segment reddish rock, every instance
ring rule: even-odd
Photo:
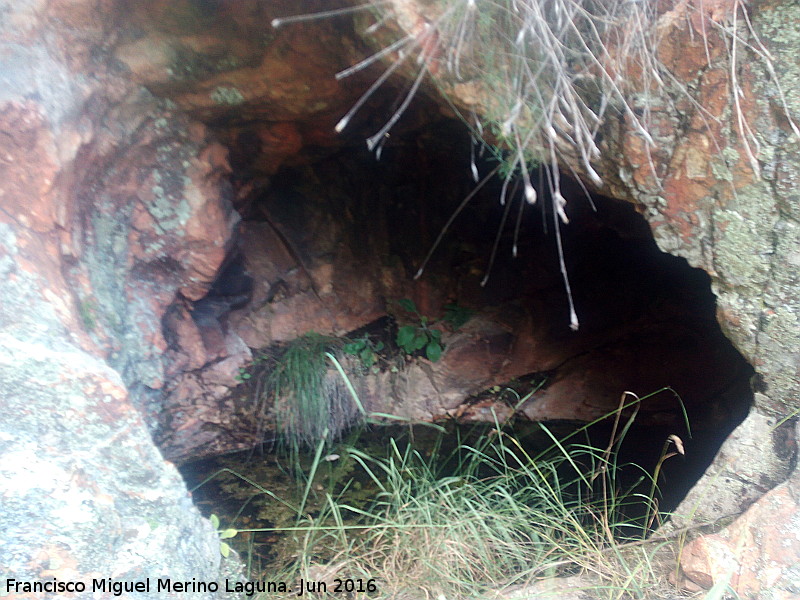
[[[262,170],[267,173],[275,173],[286,158],[298,154],[303,147],[304,141],[296,123],[290,122],[280,122],[259,127],[256,132],[262,144],[259,150],[264,149],[259,159]]]
[[[171,79],[170,66],[176,58],[176,53],[168,37],[157,35],[137,40],[118,47],[115,54],[117,59],[127,66],[136,81],[152,84],[166,83]]]
[[[57,194],[54,189],[59,168],[54,137],[47,124],[46,120],[35,103],[29,101],[21,104],[8,103],[0,108],[0,130],[7,132],[0,141],[0,176],[3,182],[3,188],[0,192],[5,214],[25,228],[40,233],[51,231],[57,223]]]
[[[773,489],[762,497],[731,525],[718,534],[703,535],[692,541],[684,548],[681,558],[681,568],[688,579],[707,589],[718,582],[728,580],[732,589],[741,597],[764,597],[796,600],[800,595],[796,593],[794,570],[800,562],[800,507],[798,503],[799,479],[796,473],[790,480]]]
[[[442,339],[446,349],[440,360],[433,363],[424,358],[410,359],[399,374],[395,375],[390,372],[367,375],[362,383],[364,401],[370,411],[388,414],[396,414],[416,420],[430,420],[448,415],[476,421],[494,421],[490,411],[482,411],[475,407],[457,407],[465,398],[501,381],[501,373],[506,364],[514,337],[512,332],[483,315],[478,315],[455,333],[445,334]],[[502,418],[509,416],[507,411],[500,409],[497,415]]]

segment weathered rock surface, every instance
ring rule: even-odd
[[[195,508],[177,469],[163,461],[117,373],[104,364],[59,338],[21,339],[5,330],[0,336],[0,385],[3,391],[3,421],[0,425],[0,476],[2,480],[3,509],[0,519],[3,554],[3,578],[32,583],[54,578],[62,582],[85,582],[88,594],[74,597],[94,597],[92,579],[151,581],[154,590],[157,578],[219,582],[224,590],[224,578],[237,579],[234,564],[224,568],[216,533]],[[49,594],[19,592],[5,596],[11,598],[45,598]],[[182,593],[158,594],[163,597],[178,598]],[[223,597],[203,592],[198,598]],[[110,588],[102,597],[112,597]]]
[[[673,151],[673,163],[661,194],[636,195],[647,205],[655,237],[663,247],[710,273],[718,300],[718,317],[725,332],[757,369],[755,412],[774,423],[795,413],[800,395],[800,326],[800,283],[796,261],[800,251],[800,225],[796,190],[789,182],[800,165],[800,140],[789,130],[786,115],[797,121],[799,115],[797,63],[790,56],[796,52],[796,40],[786,36],[784,24],[800,17],[796,6],[777,3],[759,7],[752,15],[754,30],[779,69],[771,75],[762,55],[750,55],[741,65],[739,90],[722,72],[723,65],[708,70],[701,79],[699,101],[719,118],[718,131],[699,128],[700,114],[696,115],[696,129],[705,133],[679,138]],[[732,570],[734,587],[739,594],[770,598],[796,597],[800,591],[799,554],[795,543],[797,510],[791,483],[797,476],[796,468],[788,481],[760,499],[719,537],[698,540],[691,549],[693,556],[717,565],[706,571],[713,583]],[[754,490],[767,490],[795,465],[797,440],[783,441],[782,434],[770,428],[752,427],[747,420],[738,436],[739,443],[731,442],[698,487],[697,495],[732,499],[722,510],[732,512],[746,507],[743,498],[753,499]],[[740,94],[740,112],[753,133],[745,134],[761,172],[753,173],[741,132],[734,124],[738,110],[731,105],[731,94]],[[734,560],[723,569],[710,552],[703,552],[721,540]],[[762,455],[772,464],[769,470],[735,467]],[[692,48],[686,34],[674,34],[683,47]],[[743,491],[736,498],[726,490],[729,483]],[[703,153],[700,148],[717,146],[722,151]],[[783,93],[787,103],[784,107],[779,94]]]
[[[621,274],[614,293],[587,292],[581,309],[587,320],[579,337],[566,330],[558,270],[527,259],[524,275],[500,266],[487,289],[480,288],[486,249],[450,247],[416,284],[409,281],[439,226],[469,190],[467,158],[460,173],[423,158],[443,132],[401,146],[399,168],[389,185],[374,185],[349,200],[333,194],[308,201],[335,178],[322,177],[299,198],[280,185],[280,167],[303,169],[377,127],[397,106],[390,94],[370,100],[351,136],[337,137],[332,126],[374,78],[371,70],[338,82],[331,75],[365,56],[349,18],[271,30],[271,18],[300,11],[295,2],[74,2],[0,3],[0,370],[7,409],[0,424],[0,469],[3,473],[3,566],[16,578],[147,577],[217,580],[221,570],[215,533],[201,520],[171,466],[160,458],[148,434],[157,429],[164,451],[176,458],[253,443],[241,423],[251,409],[229,395],[252,348],[288,340],[308,329],[343,334],[386,313],[389,299],[412,297],[425,315],[438,315],[442,304],[455,298],[488,309],[450,341],[449,353],[436,368],[418,360],[403,394],[416,393],[425,407],[396,405],[389,409],[426,418],[457,409],[460,396],[531,371],[556,371],[553,384],[523,409],[530,418],[568,415],[589,418],[617,405],[620,387],[674,385],[694,400],[697,420],[710,430],[740,410],[746,372],[741,363],[713,351],[713,335],[673,325],[670,302],[643,307]],[[742,594],[790,594],[800,587],[790,527],[797,518],[793,442],[772,424],[796,410],[800,393],[800,216],[796,188],[800,146],[785,117],[800,118],[796,40],[784,25],[800,19],[796,4],[773,2],[752,3],[752,32],[740,24],[737,55],[746,59],[731,67],[727,30],[742,2],[672,2],[662,5],[660,59],[680,83],[652,102],[652,128],[659,147],[648,150],[629,123],[607,123],[599,165],[608,194],[640,205],[660,246],[708,272],[717,298],[717,320],[757,371],[755,411],[728,443],[707,477],[736,487],[727,495],[705,485],[697,493],[715,495],[721,511],[738,511],[774,486],[722,535],[695,542],[686,570],[704,585],[722,575],[703,548],[725,547],[741,569],[736,584]],[[249,305],[207,296],[226,258],[242,250],[255,283]],[[418,36],[425,7],[396,0],[401,25]],[[399,397],[397,382],[377,378],[364,384],[374,408],[381,396]],[[663,366],[663,380],[640,375],[673,359],[653,339],[680,350],[686,361]],[[430,103],[392,134],[412,130],[440,110]],[[459,85],[456,101],[481,108],[476,86]],[[637,309],[654,312],[658,328],[636,331]],[[420,187],[408,174],[416,170],[437,173],[435,185]],[[609,381],[609,360],[624,366],[616,383]],[[741,457],[763,453],[768,470]],[[604,324],[614,312],[590,312],[605,301],[619,318]],[[711,322],[708,302],[696,321]],[[652,418],[668,409],[653,401]],[[573,269],[597,270],[591,259]],[[248,219],[239,229],[234,207]],[[723,397],[704,413],[708,397]],[[643,278],[657,287],[672,281]],[[451,148],[442,163],[456,161]]]
[[[800,565],[800,478],[796,469],[787,479],[764,494],[741,515],[734,523],[717,534],[704,535],[687,544],[682,553],[681,567],[685,576],[705,589],[711,587],[715,582],[729,580],[731,587],[741,595],[766,599],[792,599],[800,597],[798,565]],[[738,486],[731,482],[731,490],[740,489],[743,497],[751,502],[737,500],[740,506],[752,503],[754,494],[751,485]],[[750,473],[747,480],[761,477],[765,488],[772,487],[776,478],[768,470],[767,473]],[[698,518],[707,518],[709,500],[697,504]],[[740,477],[743,470],[729,469],[723,478]],[[735,503],[723,502],[724,507]],[[719,458],[714,465],[719,466]]]
[[[161,316],[179,289],[197,297],[223,257],[232,214],[214,172],[225,164],[199,127],[165,112],[163,103],[111,72],[107,52],[113,40],[113,12],[110,3],[4,3],[0,4],[0,118],[0,392],[4,404],[0,425],[3,577],[31,583],[55,578],[63,582],[85,582],[88,591],[73,597],[92,597],[92,578],[137,581],[167,577],[177,580],[217,581],[225,576],[216,533],[195,509],[176,469],[164,461],[152,441],[145,420],[143,389],[163,385]],[[11,598],[43,598],[48,594],[16,590]],[[197,597],[212,598],[222,594],[200,593]]]

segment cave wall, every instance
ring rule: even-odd
[[[788,126],[787,115],[796,123],[800,115],[799,81],[796,58],[797,40],[784,25],[800,19],[797,4],[774,2],[756,6],[752,15],[754,31],[777,67],[772,74],[759,54],[749,53],[735,66],[741,86],[741,112],[752,132],[750,143],[757,158],[755,166],[747,157],[731,100],[731,81],[720,64],[699,77],[698,99],[720,123],[702,130],[696,113],[687,133],[676,137],[669,161],[671,175],[661,182],[665,190],[659,194],[647,186],[629,185],[633,196],[646,204],[654,233],[661,246],[709,272],[718,301],[718,320],[728,336],[756,368],[754,411],[725,445],[704,479],[686,499],[679,512],[690,516],[676,521],[675,526],[710,518],[722,511],[747,511],[721,534],[700,538],[691,545],[683,569],[705,584],[719,580],[732,566],[722,553],[731,552],[738,572],[732,580],[739,594],[759,594],[766,598],[797,591],[800,578],[794,567],[800,559],[800,548],[795,541],[800,530],[800,507],[796,490],[800,480],[796,462],[797,435],[791,431],[800,403],[800,281],[797,261],[800,254],[800,215],[796,183],[800,160],[800,137]],[[686,34],[675,34],[676,47],[690,47]],[[708,151],[718,143],[720,152]]]
[[[217,534],[194,507],[178,471],[161,457],[148,431],[148,392],[163,384],[161,315],[179,288],[191,298],[212,277],[223,256],[234,220],[216,173],[225,172],[224,155],[207,140],[202,126],[189,124],[113,68],[108,52],[114,43],[118,14],[111,2],[1,2],[0,9],[0,301],[0,481],[3,508],[0,513],[3,578],[32,583],[54,578],[63,582],[88,581],[86,592],[73,597],[113,597],[110,591],[93,596],[91,578],[137,581],[167,577],[177,580],[217,581],[222,577],[237,579],[236,566],[221,559]],[[48,593],[11,588],[10,598],[44,598]],[[197,597],[219,597],[202,592]]]
[[[793,182],[800,167],[800,141],[787,122],[787,115],[796,122],[800,114],[796,61],[791,57],[798,47],[783,25],[800,19],[796,4],[775,2],[754,7],[751,20],[759,41],[751,34],[742,34],[754,44],[763,43],[777,69],[771,74],[763,56],[742,49],[744,56],[735,66],[741,92],[734,91],[724,37],[711,40],[712,66],[699,71],[689,69],[691,52],[700,52],[697,40],[690,39],[700,22],[689,18],[693,30],[671,27],[663,42],[688,54],[680,56],[664,55],[668,65],[684,76],[679,80],[697,82],[695,99],[710,113],[690,110],[682,128],[671,114],[657,132],[666,141],[663,153],[664,176],[658,180],[645,174],[630,134],[623,135],[627,165],[622,189],[642,205],[660,246],[710,273],[717,300],[717,315],[724,332],[757,369],[754,381],[755,405],[748,418],[726,443],[709,471],[681,505],[674,526],[711,520],[722,513],[745,514],[719,535],[698,539],[689,548],[683,569],[705,585],[734,568],[733,584],[738,593],[776,597],[798,587],[798,576],[793,566],[800,558],[800,547],[786,541],[796,537],[800,526],[800,510],[794,490],[800,477],[796,464],[797,437],[792,431],[800,399],[800,281],[796,262],[800,252],[800,228],[797,193]],[[740,111],[751,132],[749,141],[756,163],[749,160],[731,96],[740,92]],[[705,17],[723,22],[736,7],[726,5]],[[663,18],[686,18],[687,7],[679,4]],[[776,512],[786,517],[779,521],[768,515]],[[779,552],[773,544],[787,544]],[[778,84],[787,102],[780,100]]]

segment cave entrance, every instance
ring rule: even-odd
[[[571,224],[560,229],[580,330],[572,331],[556,245],[555,229],[543,186],[538,205],[520,210],[519,190],[510,194],[507,206],[500,206],[502,180],[487,184],[452,224],[420,278],[413,278],[445,223],[474,188],[472,161],[483,175],[496,166],[488,158],[478,159],[468,132],[426,83],[391,132],[379,161],[363,145],[402,104],[408,81],[390,80],[364,104],[342,136],[334,133],[334,124],[381,75],[377,64],[335,84],[331,77],[374,52],[356,32],[375,23],[337,17],[274,30],[267,27],[273,18],[326,7],[288,3],[184,1],[156,7],[122,2],[128,22],[114,56],[137,81],[193,119],[203,122],[229,150],[233,205],[242,217],[239,238],[208,297],[194,303],[192,316],[177,309],[165,316],[169,381],[164,389],[164,416],[157,439],[165,456],[180,463],[196,455],[221,453],[258,444],[252,404],[230,393],[250,351],[289,342],[309,331],[340,337],[391,315],[407,321],[415,315],[398,314],[397,302],[408,298],[426,319],[442,319],[449,304],[472,311],[472,318],[457,331],[448,331],[441,359],[428,365],[423,357],[407,361],[416,372],[399,388],[376,378],[367,385],[364,400],[372,409],[419,420],[450,418],[481,420],[509,409],[485,390],[513,386],[518,378],[542,374],[548,381],[529,401],[514,407],[518,419],[591,421],[615,409],[624,390],[644,397],[665,387],[675,391],[649,397],[640,407],[636,422],[686,437],[687,456],[702,456],[680,487],[688,487],[751,404],[750,368],[718,329],[708,277],[681,259],[659,252],[644,220],[628,202],[586,195],[577,182],[563,185]],[[498,230],[497,259],[489,266]]]
[[[479,158],[463,123],[433,111],[423,104],[392,136],[379,161],[356,137],[338,147],[308,145],[272,173],[262,171],[259,160],[268,149],[252,127],[218,132],[230,147],[235,206],[242,218],[235,265],[252,280],[252,298],[215,316],[222,334],[240,339],[255,352],[274,353],[309,332],[390,346],[400,327],[425,319],[442,333],[443,354],[432,362],[423,350],[412,354],[393,348],[403,361],[356,366],[358,395],[367,412],[392,415],[413,422],[532,422],[585,424],[615,413],[624,392],[644,400],[623,410],[623,425],[631,419],[620,458],[653,470],[670,435],[678,436],[686,453],[664,465],[662,509],[674,508],[703,472],[730,431],[744,418],[752,400],[749,383],[753,370],[719,330],[709,276],[657,248],[645,220],[630,203],[590,194],[576,181],[562,183],[570,223],[559,230],[580,328],[572,331],[544,172],[538,178],[540,203],[525,205],[520,187],[509,185],[505,206],[500,204],[503,182],[499,177],[485,186],[451,224],[420,277],[414,278],[445,224],[474,189],[473,169],[487,174],[497,163],[491,158]],[[275,438],[272,410],[252,398],[253,381],[245,381],[239,392],[237,439],[251,445]],[[591,429],[595,447],[606,445],[613,417]],[[460,309],[469,319],[455,328],[446,323],[447,307]],[[214,297],[237,297],[238,290],[215,286]]]
[[[505,209],[498,201],[502,184],[499,179],[484,187],[452,224],[419,279],[413,279],[444,225],[472,190],[470,138],[459,122],[442,117],[425,126],[398,133],[379,162],[360,144],[317,157],[313,148],[237,201],[243,219],[241,248],[256,283],[252,303],[233,318],[231,324],[252,349],[290,340],[307,331],[345,334],[398,310],[392,304],[405,297],[413,300],[422,316],[441,318],[447,305],[463,306],[486,323],[470,333],[502,357],[483,369],[484,382],[469,374],[488,358],[477,348],[451,345],[463,367],[459,379],[476,380],[457,394],[461,397],[528,373],[550,373],[552,382],[535,402],[523,409],[529,419],[592,419],[614,408],[623,390],[644,395],[670,386],[683,400],[697,429],[721,430],[727,417],[735,423],[745,414],[749,399],[734,400],[752,372],[715,324],[715,303],[708,276],[680,259],[659,251],[643,218],[628,203],[586,194],[576,182],[563,184],[570,224],[561,228],[565,262],[581,327],[572,332],[546,189],[539,191],[542,201],[534,207],[520,202],[521,190],[508,194],[509,215],[502,229],[495,260],[489,264]],[[669,422],[670,399],[641,408],[653,422]],[[488,172],[493,163],[485,160],[480,171]]]
[[[171,379],[165,387],[163,419],[157,440],[166,457],[179,462],[253,447],[275,436],[275,412],[246,359],[266,364],[306,334],[371,341],[375,327],[389,335],[372,343],[392,347],[394,361],[353,374],[364,410],[411,421],[477,423],[589,423],[615,412],[625,391],[643,400],[625,410],[622,422],[632,419],[624,448],[633,462],[653,470],[670,435],[678,436],[686,455],[666,462],[663,509],[674,506],[702,473],[729,432],[743,419],[752,401],[751,368],[719,330],[709,276],[657,248],[646,222],[629,202],[589,194],[577,180],[562,182],[570,225],[557,226],[547,198],[546,173],[533,173],[540,200],[528,207],[512,182],[503,206],[503,180],[491,180],[460,210],[481,177],[498,165],[472,145],[468,129],[423,86],[382,147],[379,161],[363,144],[397,108],[406,83],[393,82],[369,99],[343,136],[332,133],[342,105],[352,105],[375,80],[376,73],[366,69],[340,87],[319,85],[320,71],[327,77],[371,52],[357,43],[343,43],[341,24],[262,34],[269,19],[261,4],[253,3],[254,18],[243,18],[238,4],[187,2],[176,11],[163,10],[156,29],[181,40],[169,76],[148,81],[148,87],[206,125],[229,150],[231,202],[242,218],[236,239],[207,297],[182,303],[164,317]],[[223,23],[220,45],[197,33],[197,13]],[[400,328],[411,326],[430,335],[419,349],[398,348]],[[561,236],[564,263],[580,328],[570,328],[570,304],[563,280],[557,233]],[[136,72],[140,40],[136,37],[118,56]],[[597,428],[596,447],[604,447],[614,420]],[[467,318],[457,326],[447,320],[449,310]],[[456,211],[460,212],[437,245],[437,237]],[[431,342],[441,342],[432,355],[427,349]],[[152,16],[136,13],[143,23]],[[264,91],[263,80],[276,86]]]

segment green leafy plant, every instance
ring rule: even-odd
[[[454,303],[451,303],[444,306],[445,312],[442,321],[448,324],[453,330],[457,330],[469,321],[474,314],[473,310]]]
[[[373,368],[378,359],[378,353],[384,349],[384,343],[380,341],[374,342],[366,335],[346,343],[342,346],[342,351],[346,354],[357,356],[360,360],[363,366],[367,369]]]
[[[220,540],[220,545],[219,549],[222,556],[226,558],[230,555],[231,549],[228,543],[223,541],[224,540],[234,538],[239,533],[237,529],[232,528],[220,529],[220,521],[216,514],[212,514],[209,519],[214,529],[216,530]]]
[[[234,379],[240,383],[244,383],[252,378],[252,374],[244,367],[240,367],[238,372]]]
[[[432,327],[437,322],[430,322],[428,318],[421,314],[412,300],[406,298],[396,301],[399,306],[416,317],[417,322],[399,327],[395,342],[405,353],[410,355],[424,349],[425,355],[430,361],[435,362],[440,359],[443,351],[441,340],[442,331]]]

